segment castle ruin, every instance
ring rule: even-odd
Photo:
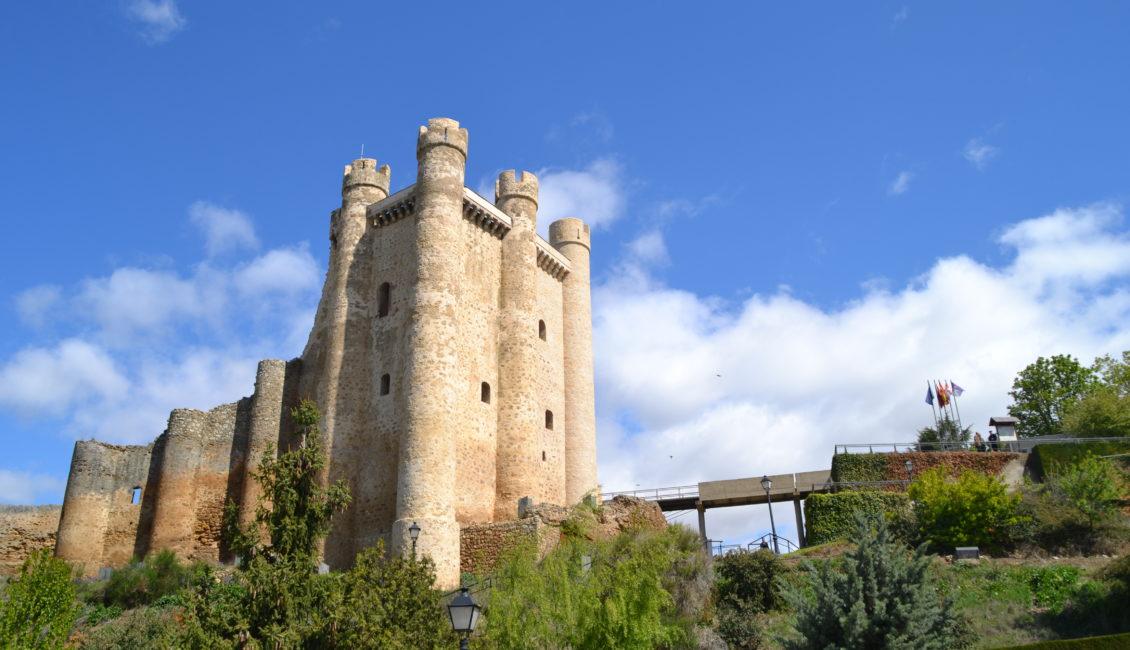
[[[259,491],[251,475],[269,445],[285,448],[289,431],[289,410],[302,396],[314,399],[323,412],[322,432],[329,457],[327,480],[345,479],[354,500],[337,518],[323,550],[327,564],[347,568],[357,553],[383,539],[393,553],[410,549],[408,527],[419,524],[418,551],[435,559],[439,586],[458,583],[461,527],[517,519],[520,498],[569,506],[597,488],[589,268],[590,232],[581,219],[565,218],[550,225],[548,243],[535,233],[539,181],[529,172],[504,171],[497,181],[493,204],[463,185],[469,134],[454,120],[438,118],[419,128],[416,183],[390,195],[390,169],[364,157],[345,167],[341,207],[330,213],[330,263],[312,331],[300,359],[260,361],[252,396],[208,411],[173,410],[166,431],[148,446],[117,446],[89,440],[76,443],[56,540],[56,555],[96,571],[166,547],[192,559],[225,560],[220,531],[224,503],[236,501],[243,522],[252,520]]]

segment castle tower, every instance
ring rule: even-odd
[[[566,428],[566,503],[578,503],[587,493],[597,489],[594,380],[593,375],[591,296],[590,285],[590,262],[591,238],[589,228],[581,219],[565,218],[550,225],[550,243],[570,260],[573,269],[563,282],[564,344],[567,352],[564,360]]]
[[[223,553],[220,518],[228,500],[237,502],[242,523],[252,521],[260,490],[252,477],[269,444],[288,445],[289,411],[300,396],[314,398],[323,414],[321,426],[327,455],[326,482],[346,481],[353,500],[346,511],[337,515],[321,550],[331,568],[346,569],[360,552],[382,540],[391,553],[407,553],[413,548],[408,530],[414,523],[422,530],[415,549],[435,561],[438,587],[450,588],[459,582],[461,527],[514,520],[520,498],[571,506],[596,487],[596,469],[589,273],[590,233],[580,218],[551,223],[549,243],[536,234],[539,180],[528,172],[506,171],[499,176],[493,203],[464,186],[469,134],[455,120],[436,118],[417,132],[417,182],[390,195],[390,169],[364,157],[345,167],[341,206],[331,213],[329,265],[313,328],[300,360],[267,360],[259,364],[253,396],[206,411],[173,410],[166,432],[148,447],[115,447],[92,442],[77,444],[59,531],[57,553],[95,568],[123,562],[132,554],[168,547],[189,558],[218,561]]]
[[[325,446],[331,457],[363,456],[366,450],[364,434],[371,419],[370,398],[371,384],[356,379],[354,369],[371,367],[372,349],[370,323],[375,297],[369,286],[372,261],[368,245],[366,208],[388,196],[391,170],[385,165],[378,168],[376,159],[360,158],[345,166],[341,192],[341,207],[331,213],[329,268],[313,331],[302,357],[307,370],[302,373],[301,395],[313,397],[323,412],[322,431]],[[352,512],[335,518],[331,535],[335,542],[325,547],[326,559],[335,565],[348,565],[356,551],[355,508]],[[363,501],[365,496],[357,488],[357,473],[337,471],[341,467],[331,464],[328,473],[329,482],[345,479],[355,499]]]
[[[536,379],[538,370],[538,301],[536,248],[535,243],[539,184],[533,173],[509,171],[501,172],[495,186],[496,206],[511,218],[511,229],[502,242],[502,253],[498,412],[495,520],[515,519],[519,499],[525,497],[541,499],[539,473],[530,470],[538,465],[544,404]]]
[[[436,563],[437,581],[440,586],[456,585],[459,577],[459,529],[455,516],[456,439],[460,425],[458,405],[465,393],[456,351],[460,344],[461,263],[455,253],[461,249],[464,176],[469,134],[456,121],[437,117],[419,130],[417,149],[418,165],[415,206],[415,284],[411,303],[412,321],[407,333],[407,363],[403,382],[406,394],[404,428],[400,444],[396,517],[391,534],[393,549],[404,553],[411,545],[408,529],[414,522],[428,532],[419,539],[419,552],[430,555]]]

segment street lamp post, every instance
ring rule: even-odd
[[[408,531],[411,539],[412,545],[412,556],[414,560],[416,556],[416,550],[417,540],[419,536],[421,529],[414,520]]]
[[[773,541],[773,546],[775,554],[779,555],[779,551],[776,530],[772,510],[770,491],[772,486],[772,482],[767,475],[762,478],[760,483],[766,493],[767,501],[771,522],[771,526]]]
[[[477,604],[469,594],[468,588],[463,587],[460,594],[448,604],[448,609],[453,631],[461,635],[460,650],[467,650],[469,637],[476,627],[480,616],[481,606]]]
[[[904,463],[904,467],[907,473],[908,477],[908,485],[912,479],[912,475],[913,465],[912,461],[908,459]]]

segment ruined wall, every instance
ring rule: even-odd
[[[143,518],[146,513],[145,502],[150,488],[147,483],[153,446],[118,446],[91,440],[76,442],[57,534],[55,555],[83,566],[85,575],[95,575],[99,568],[123,563],[135,554],[139,528],[146,528]]]
[[[0,505],[0,577],[8,577],[16,574],[25,560],[35,551],[54,548],[62,507],[58,505],[25,506],[21,505]]]

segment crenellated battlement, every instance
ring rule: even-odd
[[[461,152],[465,159],[468,151],[468,133],[466,129],[459,128],[459,121],[447,118],[433,118],[428,120],[428,125],[419,128],[417,148],[417,156],[418,160],[428,149],[438,146],[446,146],[451,147]]]
[[[345,166],[344,170],[342,187],[343,197],[350,189],[360,186],[370,186],[380,190],[387,195],[390,187],[390,168],[387,164],[377,168],[377,160],[369,158],[360,158]]]
[[[539,181],[533,173],[523,171],[519,173],[514,170],[508,170],[501,173],[495,184],[495,202],[499,203],[511,198],[524,198],[533,202],[536,208],[538,203]]]

